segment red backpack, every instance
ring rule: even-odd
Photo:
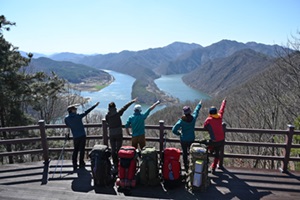
[[[118,154],[119,159],[118,170],[118,178],[116,182],[117,186],[119,186],[122,188],[135,187],[136,183],[135,177],[136,171],[136,157],[137,159],[136,151],[135,147],[131,146],[122,146],[119,151]]]
[[[181,165],[179,159],[180,161],[180,150],[176,148],[170,147],[165,149],[164,148],[163,157],[163,166],[162,170],[163,174],[164,185],[168,187],[169,185],[170,187],[179,185],[181,182]]]

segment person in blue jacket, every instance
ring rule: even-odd
[[[184,106],[183,109],[183,114],[184,114],[176,123],[172,128],[172,132],[176,135],[180,136],[180,141],[182,149],[183,155],[183,159],[185,170],[187,173],[188,171],[188,165],[189,167],[188,159],[188,155],[189,149],[192,143],[194,142],[195,138],[195,132],[194,132],[196,120],[202,104],[201,103],[201,99],[195,108],[192,114],[191,113],[191,108],[188,106]]]
[[[76,170],[78,166],[77,161],[78,153],[79,151],[79,165],[80,169],[85,167],[84,157],[86,141],[86,134],[82,120],[83,116],[84,117],[100,104],[98,102],[90,108],[84,112],[80,114],[77,113],[77,106],[79,105],[72,105],[68,106],[67,110],[69,114],[64,119],[65,123],[71,130],[73,137],[74,148],[72,156],[73,169],[74,171]]]

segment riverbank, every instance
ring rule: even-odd
[[[157,100],[160,100],[162,104],[171,105],[178,104],[180,102],[179,99],[172,96],[167,95],[166,93],[159,89],[155,83],[153,81],[150,85],[149,83],[148,85],[145,89],[149,92],[153,93],[157,96],[159,96],[159,99]]]
[[[80,83],[76,84],[71,84],[72,89],[74,89],[80,91],[96,92],[99,91],[104,88],[111,84],[115,79],[114,77],[110,75],[110,78],[106,80],[104,78],[104,80],[99,77],[93,77],[85,79]]]

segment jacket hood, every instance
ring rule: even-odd
[[[183,115],[181,118],[182,120],[188,123],[192,122],[194,118],[192,115],[188,114],[189,115]]]
[[[218,114],[210,114],[209,116],[213,118],[219,118],[222,117]]]
[[[117,113],[117,109],[112,107],[113,108],[109,108],[108,110],[108,114],[112,114]]]

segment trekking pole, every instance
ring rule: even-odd
[[[62,161],[60,171],[60,179],[62,174],[62,170],[64,159],[64,151],[66,143],[67,140],[65,138],[64,145],[62,151],[62,160],[61,158]]]
[[[167,132],[164,132],[164,139],[163,148],[163,152],[166,148],[166,143],[167,137],[166,139],[167,135]],[[160,166],[163,166],[164,153],[161,154],[162,156],[160,160]]]
[[[60,173],[60,177],[61,179],[62,170],[64,155],[64,150],[66,145],[67,139],[68,138],[65,138],[63,148],[58,159],[55,169],[53,173],[52,178],[54,178],[54,174],[56,173],[56,170],[60,160],[62,161],[61,166]]]

